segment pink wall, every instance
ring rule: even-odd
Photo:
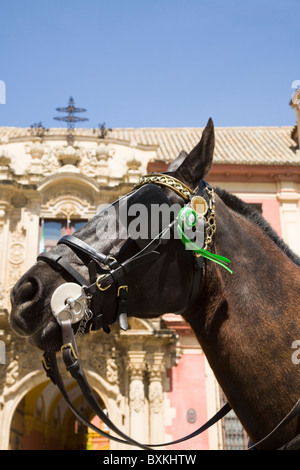
[[[194,431],[207,421],[207,407],[205,383],[204,355],[199,352],[199,354],[183,354],[177,366],[167,371],[170,382],[170,392],[167,394],[170,401],[170,406],[176,410],[176,414],[171,425],[166,427],[166,432],[172,436],[172,440],[182,437]],[[168,449],[187,450],[209,450],[208,432],[207,431],[199,436],[187,441],[168,447]],[[194,408],[197,415],[197,420],[193,423],[188,422],[186,415],[189,408]]]
[[[254,198],[242,198],[245,202],[250,203],[257,203],[262,204],[262,214],[265,219],[269,222],[272,227],[277,233],[280,237],[282,233],[281,229],[280,212],[279,207],[280,209],[279,201],[275,200],[264,199]]]

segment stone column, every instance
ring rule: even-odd
[[[147,417],[147,405],[145,395],[145,373],[146,369],[145,356],[145,351],[141,350],[142,351],[128,351],[128,360],[127,369],[129,373],[129,397],[130,427],[129,425],[130,433],[130,437],[142,443],[147,443],[149,439]]]
[[[153,444],[163,443],[165,438],[164,425],[164,405],[163,382],[165,369],[164,358],[164,353],[160,352],[155,352],[153,355],[153,363],[148,364],[149,384],[149,425],[150,443]]]
[[[0,241],[1,251],[2,255],[0,259],[0,309],[4,308],[5,304],[5,290],[6,270],[7,256],[6,256],[8,244],[9,230],[9,221],[7,215],[9,208],[9,203],[1,200],[0,203]]]
[[[24,217],[28,236],[26,238],[26,254],[25,261],[24,265],[25,269],[29,269],[36,261],[36,258],[39,253],[39,226],[40,204],[40,198],[32,197],[30,200],[29,207],[25,211]]]
[[[282,231],[282,236],[284,240],[294,252],[300,255],[300,244],[299,240],[300,226],[300,219],[299,202],[300,196],[299,191],[296,184],[292,181],[288,182],[284,181],[278,183],[278,188],[277,197],[280,203],[280,208]]]

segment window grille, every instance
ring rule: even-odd
[[[223,450],[243,450],[247,449],[249,439],[244,429],[233,410],[231,410],[222,420],[223,447]],[[222,404],[226,404],[226,399],[223,393],[221,391],[221,400]]]

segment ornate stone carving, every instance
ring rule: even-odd
[[[144,386],[142,381],[138,380],[134,380],[130,382],[129,393],[129,400],[131,409],[132,409],[137,413],[141,412],[145,404]]]
[[[5,221],[6,212],[5,209],[5,205],[2,206],[2,204],[0,201],[0,235],[1,233],[1,229],[3,228]]]
[[[25,146],[25,151],[30,154],[33,160],[41,160],[42,156],[43,156],[45,151],[45,147],[44,145],[41,137],[34,137],[33,139],[33,143],[29,146]]]
[[[53,151],[48,152],[50,153],[45,153],[42,159],[42,172],[43,176],[49,175],[54,173],[58,171],[60,166],[58,161]]]
[[[0,309],[4,307],[4,297],[5,299],[4,292],[4,287],[2,283],[0,281]]]
[[[117,361],[114,359],[116,358],[109,357],[111,358],[107,358],[106,365],[106,377],[109,383],[119,383],[119,375]]]
[[[76,167],[77,167],[81,160],[83,155],[85,152],[79,147],[71,145],[67,145],[69,146],[65,146],[57,147],[55,150],[55,154],[57,158],[57,159],[61,166],[68,165],[72,165]]]
[[[108,148],[109,147],[102,142],[98,142],[98,144],[95,150],[95,155],[99,163],[101,161],[107,162],[108,160],[108,159],[112,157],[114,153],[112,149]]]
[[[11,264],[16,265],[23,263],[23,262],[25,258],[25,250],[24,243],[18,241],[14,241],[10,246],[10,251],[9,260]]]
[[[140,169],[142,163],[135,158],[130,159],[126,164],[128,168],[126,175],[125,176],[126,181],[130,183],[137,183],[142,175]]]
[[[91,150],[84,155],[79,165],[79,168],[81,172],[89,176],[97,176],[108,177],[109,174],[108,159],[112,157],[114,153],[113,149],[111,149],[106,145],[102,142],[98,142],[97,147]]]
[[[80,340],[81,342],[80,351],[81,349],[84,358],[84,362],[88,365],[88,367],[96,371],[109,383],[115,385],[119,385],[120,381],[119,372],[120,374],[121,367],[119,355],[116,349],[113,335],[101,338],[101,343],[98,339],[95,334],[89,335],[91,336],[86,335]]]
[[[5,375],[4,386],[5,390],[4,395],[7,396],[12,392],[13,394],[14,386],[17,385],[24,376],[33,371],[42,369],[41,362],[41,352],[25,343],[23,338],[14,338],[9,344],[7,348]]]
[[[34,136],[32,145],[26,145],[25,148],[26,153],[30,154],[31,158],[31,161],[27,170],[28,175],[38,175],[42,177],[55,172],[59,169],[60,165],[58,161],[54,151],[48,146],[44,144],[42,137]]]
[[[9,154],[5,149],[1,149],[0,152],[0,176],[5,177],[3,176],[7,177],[11,172],[12,174],[11,163],[11,158]]]
[[[128,170],[137,171],[138,171],[141,165],[141,162],[137,160],[134,158],[131,160],[127,161],[126,166],[127,164]]]
[[[93,354],[90,359],[89,364],[93,369],[97,371],[102,377],[105,377],[106,371],[106,360],[104,356],[98,354],[96,355]]]
[[[44,217],[57,217],[62,216],[70,219],[75,217],[82,218],[89,217],[95,213],[95,207],[92,199],[88,192],[69,185],[60,189],[53,187],[43,195],[42,213]]]
[[[163,405],[163,377],[165,372],[164,353],[153,353],[152,363],[148,363],[149,386],[149,395],[150,411],[154,413],[159,413]]]
[[[31,175],[43,175],[45,169],[49,167],[48,163],[49,161],[50,150],[48,146],[45,146],[41,137],[35,136],[31,145],[25,145],[25,149],[26,153],[30,154],[31,158],[31,161],[27,170],[27,173]],[[47,165],[45,164],[47,160]]]
[[[7,260],[8,258],[6,285],[6,298],[8,299],[10,290],[16,282],[23,274],[23,265],[25,258],[25,245],[26,231],[20,218],[20,211],[16,210],[12,218],[11,223],[11,227],[12,233],[8,249]]]
[[[10,167],[11,159],[6,152],[2,152],[0,155],[0,167]]]
[[[163,391],[161,382],[151,382],[149,386],[149,398],[150,408],[151,412],[155,413],[159,413],[160,412],[163,405]]]
[[[6,384],[7,386],[11,386],[15,384],[17,381],[19,377],[20,369],[19,357],[17,356],[8,364],[6,372]]]
[[[129,351],[128,354],[129,361],[127,365],[127,369],[129,373],[130,384],[129,385],[129,401],[131,410],[137,413],[141,412],[145,405],[144,378],[146,368],[145,359],[145,351]]]

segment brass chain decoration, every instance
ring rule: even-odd
[[[206,221],[206,231],[205,244],[204,249],[206,250],[208,246],[212,241],[214,235],[216,231],[215,212],[215,202],[214,193],[213,189],[206,186],[206,192],[208,193],[209,199],[209,204],[210,214]]]

